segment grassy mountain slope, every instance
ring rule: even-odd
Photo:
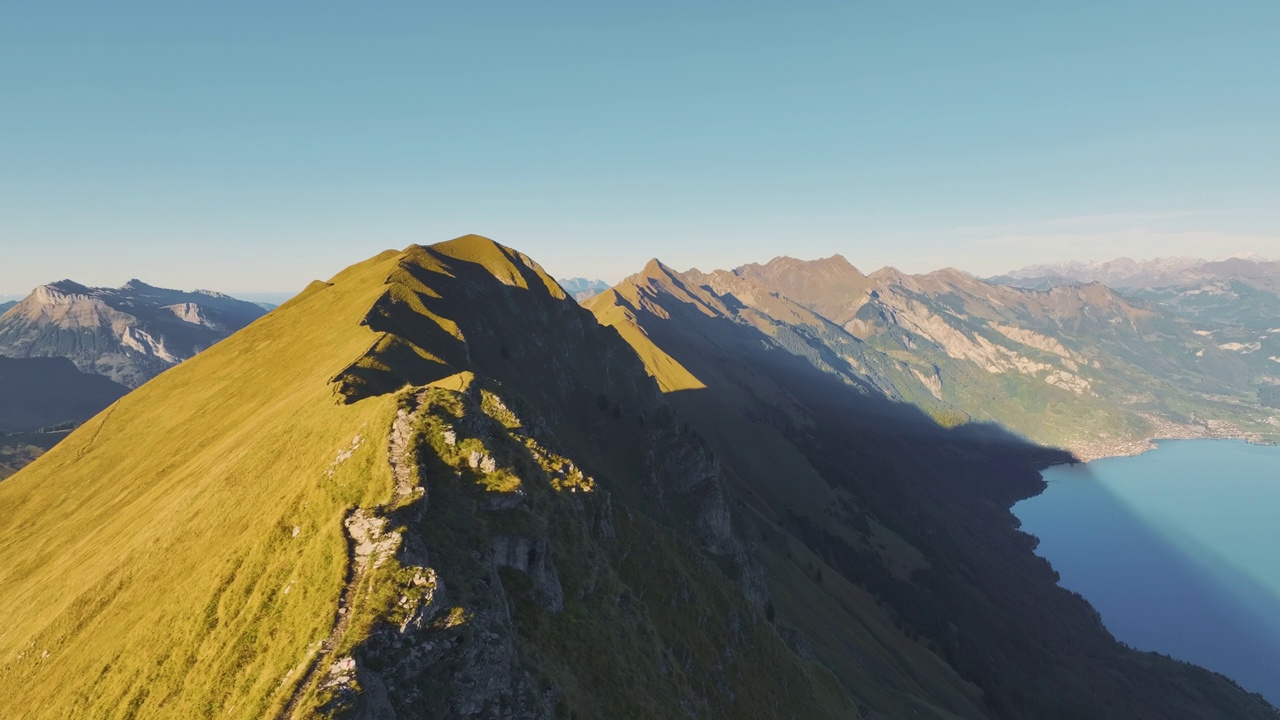
[[[326,634],[347,569],[341,521],[348,506],[390,493],[385,442],[377,441],[395,408],[390,398],[351,405],[336,403],[328,380],[376,339],[359,321],[380,293],[397,255],[387,254],[341,273],[330,285],[318,284],[259,324],[128,395],[0,487],[0,551],[8,558],[0,572],[0,597],[9,610],[0,622],[0,675],[12,690],[0,702],[7,715],[49,717],[264,716],[279,708],[282,683]],[[369,437],[349,459],[335,466],[335,458],[359,436]]]
[[[1064,457],[986,426],[965,425],[948,431],[914,408],[865,391],[770,337],[769,332],[733,313],[707,312],[711,308],[752,300],[725,296],[655,264],[587,305],[628,339],[644,338],[642,355],[657,378],[675,365],[696,379],[697,389],[669,393],[670,401],[716,452],[741,499],[763,527],[759,546],[774,579],[808,577],[829,595],[791,594],[786,580],[774,586],[778,615],[814,637],[813,650],[863,702],[893,717],[911,715],[910,698],[924,696],[955,714],[979,713],[1002,717],[1072,718],[1083,717],[1272,717],[1272,710],[1219,676],[1154,656],[1129,651],[1116,644],[1084,600],[1058,587],[1051,567],[1032,553],[1034,540],[1016,531],[1009,506],[1043,487],[1035,468]],[[878,657],[896,658],[868,681],[848,659],[879,645]],[[899,642],[869,642],[855,633],[881,621],[902,629]],[[962,678],[980,689],[976,699],[950,678]],[[927,648],[940,670],[908,647]]]
[[[0,700],[0,714],[19,717],[256,717],[397,713],[399,717],[469,716],[476,712],[513,717],[856,717],[852,696],[826,669],[794,652],[768,617],[769,590],[745,537],[750,519],[732,507],[717,458],[676,418],[631,348],[582,309],[529,259],[480,237],[381,254],[307,290],[260,321],[130,393],[0,487],[0,604],[0,676],[11,690]]]
[[[1196,333],[1215,345],[1217,349],[1248,368],[1249,387],[1256,388],[1263,405],[1273,409],[1280,408],[1275,396],[1280,395],[1280,292],[1261,289],[1243,281],[1218,281],[1185,286],[1134,289],[1127,292],[1130,296],[1155,305],[1188,321]]]

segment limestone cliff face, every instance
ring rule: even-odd
[[[233,333],[264,314],[261,307],[210,291],[185,292],[154,287],[134,279],[120,288],[91,288],[66,280],[36,288],[32,293],[0,318],[0,355],[15,357],[67,357],[83,372],[100,374],[128,387],[135,387]]]

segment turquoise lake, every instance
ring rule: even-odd
[[[1061,577],[1061,585],[1082,594],[1100,613],[1106,626],[1117,639],[1141,650],[1155,651],[1216,670],[1280,706],[1280,447],[1257,446],[1234,440],[1160,441],[1158,449],[1139,456],[1105,459],[1073,466],[1055,466],[1042,473],[1049,486],[1042,495],[1019,503],[1013,508],[1025,531],[1041,539],[1037,553],[1049,560]]]

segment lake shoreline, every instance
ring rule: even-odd
[[[1143,415],[1153,426],[1153,434],[1141,439],[1113,439],[1107,438],[1069,443],[1062,448],[1074,454],[1080,464],[1108,458],[1137,456],[1155,450],[1161,440],[1191,440],[1198,439],[1213,440],[1238,439],[1254,445],[1275,446],[1276,442],[1258,433],[1244,430],[1234,425],[1220,421],[1207,421],[1202,425],[1189,425],[1177,423],[1152,415]],[[1073,463],[1058,463],[1069,465]]]

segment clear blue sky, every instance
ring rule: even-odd
[[[536,3],[0,2],[0,295],[61,277],[114,286],[135,275],[157,284],[239,291],[293,290],[383,249],[477,232],[527,251],[557,276],[588,275],[617,281],[655,255],[674,267],[725,267],[785,254],[814,258],[840,252],[867,270],[889,263],[915,272],[950,265],[985,274],[1045,260],[1247,252],[1280,255],[1280,2],[966,3]]]

